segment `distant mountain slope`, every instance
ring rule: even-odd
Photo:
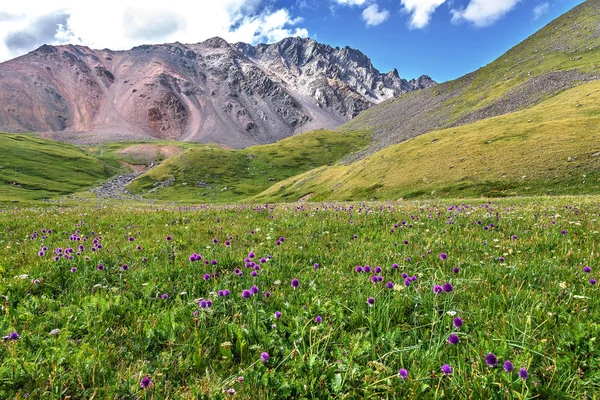
[[[113,175],[115,171],[104,163],[93,157],[88,156],[80,149],[70,145],[23,135],[0,134],[0,204],[5,203],[47,199],[87,189]]]
[[[201,43],[185,45],[180,43],[140,46],[127,51],[94,50],[81,46],[44,46],[24,56],[0,64],[0,131],[21,132],[26,131],[49,132],[48,137],[78,143],[92,143],[131,139],[160,139],[193,141],[224,144],[234,148],[273,142],[310,129],[336,127],[368,108],[396,95],[436,85],[426,76],[410,81],[400,78],[396,70],[382,75],[363,53],[347,47],[340,49],[317,43],[311,39],[289,38],[275,44],[254,46],[240,43],[232,45],[217,37]]]
[[[293,201],[309,197],[313,201],[331,200],[392,199],[416,197],[452,197],[533,195],[548,194],[600,194],[600,82],[591,82],[566,91],[532,108],[507,115],[488,119],[471,124],[432,132],[387,148],[351,164],[318,168],[278,183],[253,199],[260,202]]]
[[[374,133],[374,145],[353,158],[358,159],[388,146],[437,129],[462,125],[520,110],[536,104],[551,95],[586,82],[600,78],[600,0],[588,0],[557,19],[488,65],[459,79],[441,84],[428,89],[399,96],[366,111],[340,128],[347,131],[371,129]]]
[[[128,186],[128,190],[145,198],[192,203],[204,202],[221,203],[247,200],[279,181],[323,165],[333,165],[343,158],[369,145],[372,139],[371,134],[358,132],[342,133],[331,131],[319,130],[296,135],[273,144],[255,146],[240,150],[232,150],[221,147],[205,145],[192,148],[171,157],[158,166],[141,176]]]

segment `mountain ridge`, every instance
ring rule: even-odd
[[[11,132],[44,132],[46,137],[82,144],[132,139],[166,139],[224,144],[234,148],[273,142],[311,129],[336,127],[374,105],[399,94],[436,85],[427,75],[410,81],[400,78],[396,69],[384,74],[377,70],[366,55],[348,47],[337,49],[310,39],[288,38],[274,44],[254,46],[242,43],[231,44],[218,37],[194,44],[177,43],[138,46],[124,51],[95,50],[79,45],[43,46],[23,56],[0,64],[0,104],[6,105],[0,111],[0,130]]]

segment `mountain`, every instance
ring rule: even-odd
[[[435,82],[426,76],[410,81],[400,78],[395,69],[386,74],[380,73],[363,53],[347,47],[341,49],[318,43],[312,39],[288,38],[271,45],[230,44],[221,38],[213,38],[201,43],[184,45],[180,43],[139,46],[127,51],[93,50],[84,46],[43,46],[21,57],[0,64],[0,131],[15,132],[45,132],[47,137],[83,144],[130,139],[163,139],[217,143],[236,148],[275,141],[311,129],[336,127],[374,105],[403,93],[434,86]]]
[[[373,133],[373,143],[361,151],[355,151],[337,165],[325,165],[273,184],[268,190],[246,201],[264,202],[293,201],[309,198],[314,201],[388,199],[416,197],[455,197],[557,194],[597,194],[600,190],[600,80],[600,0],[593,0],[576,7],[488,65],[459,79],[430,88],[397,96],[365,111],[338,129],[342,134]],[[202,167],[185,162],[180,155],[140,178],[132,187],[157,187],[165,177],[174,177],[169,190],[173,198],[193,199],[184,183],[203,179],[203,175],[192,175]],[[220,184],[216,179],[213,188],[216,192],[226,185],[232,192],[239,191],[235,183]],[[160,189],[146,196],[160,198],[164,192]]]
[[[460,126],[488,118],[507,114],[531,107],[549,97],[568,89],[600,78],[600,0],[588,0],[550,23],[491,63],[458,79],[421,91],[404,94],[384,102],[379,106],[366,111],[340,128],[344,131],[370,129],[374,134],[374,144],[367,149],[351,159],[357,160],[391,145],[396,144],[434,130]]]

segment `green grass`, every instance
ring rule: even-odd
[[[418,197],[435,197],[524,196],[552,194],[596,194],[600,192],[600,82],[592,82],[566,91],[530,109],[460,127],[433,132],[385,149],[353,164],[319,168],[278,183],[256,197],[257,201],[294,201],[311,193],[311,200],[390,199]]]
[[[206,145],[189,149],[179,155],[169,158],[159,166],[135,180],[128,188],[134,193],[161,200],[174,200],[185,203],[222,203],[246,200],[277,182],[311,169],[325,165],[332,165],[344,157],[365,147],[371,142],[371,135],[360,132],[343,133],[321,130],[306,133],[288,138],[273,144],[256,146],[241,150],[231,150],[220,147]],[[169,186],[153,191],[162,182],[170,182]]]
[[[60,196],[87,189],[113,175],[115,171],[112,167],[95,158],[88,155],[79,148],[66,144],[38,138],[28,135],[0,134],[0,204],[19,202],[34,202],[46,199],[52,199]]]
[[[224,389],[235,388],[237,399],[327,398],[496,399],[550,399],[595,398],[600,391],[600,349],[598,345],[599,287],[588,282],[598,278],[597,242],[599,229],[600,197],[497,200],[432,202],[320,204],[271,207],[215,206],[177,208],[128,206],[18,209],[0,211],[0,293],[3,299],[0,311],[0,335],[18,332],[19,340],[0,342],[0,398],[65,399],[225,399]],[[86,247],[81,254],[53,261],[55,248]],[[256,278],[243,263],[251,250],[261,268]],[[356,265],[382,266],[381,273],[356,273]],[[449,282],[454,286],[453,292],[435,295],[432,287]],[[501,363],[492,369],[483,362],[487,353],[494,353]],[[188,261],[194,251],[207,260],[218,260],[216,265]],[[259,294],[243,300],[241,293],[256,284]],[[510,358],[517,370],[510,374],[502,371],[502,364]],[[154,384],[153,389],[141,390],[140,380],[147,375]],[[212,308],[200,309],[194,299],[212,299]],[[448,363],[455,371],[446,377],[439,367]],[[406,288],[401,273],[418,278]],[[403,382],[397,375],[400,368],[408,369],[409,378]],[[516,375],[521,367],[530,371],[526,382]],[[452,332],[461,338],[457,346],[447,343]],[[465,320],[462,328],[452,326],[456,316]],[[298,277],[301,286],[294,291],[289,282]],[[91,252],[94,237],[104,246]],[[371,283],[371,275],[382,275],[382,283]],[[218,297],[217,292],[228,288],[230,297]],[[262,351],[271,355],[266,363],[260,361]],[[72,234],[89,240],[69,241]],[[268,255],[273,257],[263,264],[257,260]],[[588,264],[593,270],[587,275],[582,268]],[[387,281],[395,284],[393,291],[385,287]],[[37,254],[45,245],[48,249],[42,257]]]

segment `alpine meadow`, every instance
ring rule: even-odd
[[[600,15],[600,0],[547,2],[541,0],[357,1],[234,0],[138,4],[132,0],[102,4],[25,0],[0,6],[0,201],[0,399],[591,399],[600,399]],[[424,61],[447,48],[458,53],[445,61],[452,80],[445,80],[436,64],[423,70]],[[400,62],[399,69],[420,71],[407,79],[396,68],[384,73],[374,66]],[[374,62],[350,43],[358,43],[374,55]],[[484,66],[461,77],[472,63]],[[499,51],[484,54],[482,45]]]

